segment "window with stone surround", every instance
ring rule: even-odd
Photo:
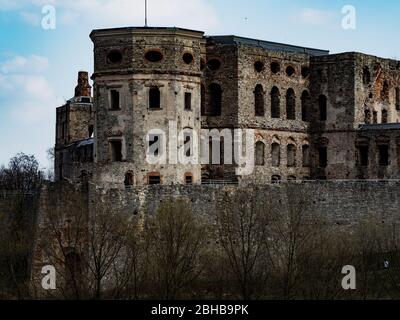
[[[327,97],[324,95],[320,95],[319,98],[319,120],[322,121],[326,121],[327,119]]]
[[[259,141],[258,141],[255,146],[255,160],[256,166],[261,166],[265,165],[265,145],[263,142]]]
[[[276,143],[273,143],[271,148],[272,152],[271,156],[272,158],[272,166],[275,167],[279,167],[280,165],[280,161],[281,157],[280,144]]]
[[[309,116],[310,108],[310,95],[308,91],[306,90],[304,91],[303,91],[301,99],[301,107],[302,117],[302,121],[306,121],[304,122],[310,121],[310,114]]]
[[[151,87],[149,91],[149,109],[161,109],[161,96],[160,89],[157,87]]]
[[[255,107],[255,115],[258,116],[263,116],[265,115],[264,104],[264,92],[263,88],[261,84],[258,84],[255,89],[254,93]]]
[[[290,87],[287,91],[286,96],[286,107],[287,119],[290,120],[295,120],[296,118],[296,96],[294,90],[291,88]]]
[[[280,93],[278,88],[277,87],[273,87],[271,91],[271,117],[274,118],[280,118]]]
[[[222,90],[220,85],[215,83],[214,83],[209,86],[208,91],[209,96],[208,97],[208,115],[213,116],[219,116],[221,115],[222,107]]]

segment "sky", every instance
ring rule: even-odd
[[[144,0],[0,0],[0,166],[7,163],[12,156],[19,152],[35,155],[43,169],[51,167],[46,150],[54,146],[55,126],[55,109],[73,96],[78,70],[93,72],[93,48],[89,35],[92,29],[144,25]],[[210,35],[220,35],[227,34],[330,50],[331,53],[354,51],[400,60],[400,42],[397,37],[400,26],[400,1],[346,0],[291,0],[148,0],[148,20],[150,26],[173,26],[201,30]]]

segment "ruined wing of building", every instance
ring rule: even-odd
[[[203,32],[178,28],[128,27],[92,31],[90,36],[94,44],[93,94],[87,72],[80,72],[74,97],[57,110],[56,151],[55,167],[56,179],[76,182],[89,180],[99,185],[120,188],[153,184],[196,184],[217,182],[248,183],[267,183],[293,180],[400,179],[400,62],[355,52],[330,55],[328,51],[231,36],[205,36]],[[252,175],[240,176],[235,175],[235,165],[225,164],[206,165],[198,164],[150,164],[146,159],[148,144],[145,138],[150,129],[158,128],[168,133],[171,120],[177,124],[177,129],[255,129],[254,148],[255,167]]]

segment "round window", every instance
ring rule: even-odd
[[[161,52],[154,50],[150,50],[152,51],[148,51],[145,55],[145,59],[151,62],[158,62],[162,60],[163,58],[163,56]]]
[[[264,63],[260,61],[256,61],[254,65],[255,70],[260,73],[261,72],[264,70]]]
[[[286,74],[290,77],[294,75],[295,74],[295,70],[292,66],[288,66],[286,69]]]
[[[271,69],[272,73],[277,74],[280,70],[280,64],[277,62],[272,62],[271,65]]]
[[[121,51],[117,50],[110,50],[107,55],[107,60],[109,63],[116,64],[121,63],[123,58]]]
[[[192,54],[190,53],[185,53],[183,56],[183,61],[187,64],[191,64],[193,62],[194,58]]]

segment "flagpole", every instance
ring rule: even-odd
[[[149,26],[148,25],[147,18],[147,0],[145,0],[145,27]]]

